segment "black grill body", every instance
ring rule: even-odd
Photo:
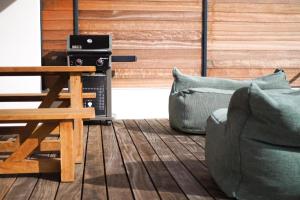
[[[110,123],[112,119],[111,98],[111,90],[112,68],[111,59],[112,49],[112,41],[110,35],[72,35],[68,37],[67,46],[67,58],[69,66],[96,66],[96,73],[92,75],[88,74],[83,74],[82,77],[83,88],[83,92],[92,92],[96,93],[96,99],[84,99],[84,107],[94,107],[96,114],[96,118],[88,122],[92,123],[96,123],[104,121]]]

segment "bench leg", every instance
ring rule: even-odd
[[[83,161],[83,121],[80,119],[75,119],[74,122],[74,143],[76,148],[74,149],[75,157],[75,162],[78,163],[82,163]]]
[[[64,182],[70,182],[74,181],[75,177],[75,164],[74,147],[73,140],[74,136],[73,131],[73,121],[63,121],[65,122],[60,122],[60,130],[61,150],[61,181]]]
[[[72,73],[70,76],[70,94],[71,92],[70,106],[73,108],[82,108],[83,106],[82,91],[82,87],[81,74],[79,73]],[[75,119],[74,123],[75,145],[76,146],[75,151],[75,162],[78,163],[82,163],[83,161],[83,124],[82,119]]]

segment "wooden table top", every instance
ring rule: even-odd
[[[87,73],[91,73],[96,71],[96,67],[94,66],[36,66],[38,67],[30,66],[26,66],[22,67],[20,66],[16,66],[14,67],[0,67],[0,76],[10,76],[29,75],[37,75],[44,74],[63,73],[82,73],[86,72]]]

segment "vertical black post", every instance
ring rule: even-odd
[[[78,0],[73,0],[73,33],[74,35],[78,35],[79,34],[78,23]]]
[[[201,57],[202,63],[202,68],[201,75],[203,76],[207,76],[207,37],[208,19],[208,0],[202,0],[202,59]]]

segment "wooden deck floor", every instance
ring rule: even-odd
[[[76,165],[76,181],[72,183],[60,183],[58,174],[15,176],[1,176],[0,181],[0,199],[11,199],[15,200],[38,199],[112,199],[120,200],[133,199],[153,200],[156,199],[199,199],[203,200],[222,199],[228,199],[218,188],[211,178],[206,167],[204,151],[205,143],[205,138],[201,136],[188,135],[174,131],[169,127],[167,120],[127,120],[123,121],[114,121],[113,126],[85,126],[86,140],[85,163]]]

